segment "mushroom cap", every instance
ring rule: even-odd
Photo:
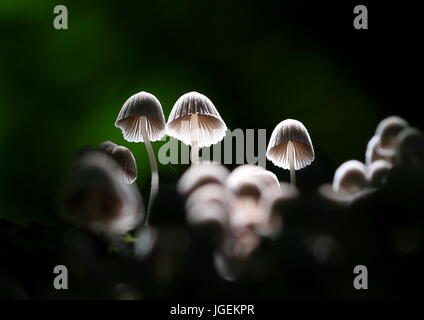
[[[98,145],[97,149],[105,153],[110,154],[114,148],[118,146],[118,145],[110,141],[104,141]]]
[[[115,146],[110,154],[115,161],[120,165],[124,172],[124,181],[128,184],[132,184],[137,178],[137,167],[135,158],[131,151],[127,148],[122,146]]]
[[[258,188],[260,191],[266,187],[271,186],[278,190],[280,189],[280,184],[275,174],[267,170],[260,166],[252,165],[248,164],[246,165],[241,165],[232,171],[227,180],[226,184],[228,188],[232,191],[236,193],[240,192],[244,187],[250,186],[254,188]]]
[[[377,151],[380,155],[389,156],[394,156],[394,151],[396,140],[396,138],[400,132],[404,129],[409,126],[408,122],[402,118],[395,116],[391,116],[382,120],[377,127],[375,134],[380,136],[380,142]]]
[[[133,95],[125,102],[118,115],[115,126],[121,129],[125,140],[132,142],[143,142],[142,131],[141,132],[142,117],[146,117],[147,121],[147,127],[146,129],[149,140],[154,141],[160,140],[165,134],[166,129],[166,125],[162,107],[158,99],[152,94],[143,91]]]
[[[108,234],[122,234],[135,227],[138,222],[144,217],[143,207],[143,203],[138,190],[131,185],[125,184],[122,178],[122,170],[113,159],[107,159],[104,154],[94,150],[93,152],[85,154],[78,159],[78,165],[72,173],[67,192],[66,203],[69,214],[69,219],[77,223],[90,228],[97,232],[102,232]]]
[[[374,135],[369,141],[367,145],[366,153],[365,158],[365,165],[369,165],[373,162],[379,160],[385,160],[391,162],[393,161],[392,156],[384,155],[381,154],[377,151],[379,151],[380,141],[380,136],[378,135]]]
[[[420,130],[412,127],[410,127],[403,130],[398,136],[396,141],[395,163],[398,165],[414,167],[420,167],[424,166],[424,136]]]
[[[371,186],[375,187],[379,187],[384,184],[387,177],[387,175],[392,168],[393,167],[392,163],[389,162],[385,160],[376,160],[369,165],[368,169],[368,173],[369,179]]]
[[[288,141],[293,144],[295,152],[294,165],[294,169],[297,170],[301,169],[311,164],[315,157],[312,143],[307,130],[301,122],[291,119],[287,119],[278,124],[272,133],[268,146],[266,156],[276,166],[286,169],[290,169],[288,149]]]
[[[368,184],[367,171],[366,166],[362,162],[355,160],[350,160],[345,162],[336,170],[333,181],[333,188],[334,192],[338,192],[345,195],[349,195],[354,194],[366,188]]]
[[[174,105],[168,119],[167,128],[167,133],[172,137],[181,141],[187,145],[191,145],[191,115],[198,114],[199,136],[198,142],[199,148],[208,147],[222,140],[226,133],[227,127],[211,100],[204,95],[197,92],[189,92],[179,98]]]
[[[179,180],[177,185],[177,189],[179,193],[186,195],[186,196],[190,194],[196,189],[206,184],[215,183],[222,185],[224,185],[229,172],[227,168],[220,164],[210,163],[203,163],[196,166],[192,166],[186,170]]]

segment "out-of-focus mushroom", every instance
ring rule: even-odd
[[[332,186],[326,184],[320,187],[319,191],[321,195],[330,200],[344,204],[350,204],[373,190],[369,188],[367,169],[364,163],[356,160],[350,160],[343,163],[336,171],[333,180]]]
[[[211,183],[216,183],[222,185],[224,185],[229,172],[227,168],[220,164],[208,163],[203,163],[197,166],[192,166],[186,170],[179,180],[177,186],[178,192],[186,196],[190,195],[195,189],[203,185]]]
[[[197,92],[189,92],[180,97],[175,104],[168,119],[167,131],[170,136],[179,140],[186,144],[191,146],[191,160],[192,164],[199,164],[199,148],[207,147],[222,140],[226,133],[227,127],[211,100],[204,95]]]
[[[391,116],[382,120],[377,127],[375,135],[380,136],[380,141],[376,148],[377,153],[383,156],[393,157],[395,151],[396,139],[398,135],[401,131],[409,126],[408,122],[402,118],[395,116]]]
[[[267,150],[267,158],[275,165],[284,169],[290,169],[290,180],[293,185],[295,185],[295,171],[303,168],[312,163],[315,157],[312,143],[307,130],[303,124],[296,120],[288,119],[279,123],[274,130],[270,139]]]
[[[125,140],[132,142],[144,142],[146,147],[150,163],[152,173],[151,182],[151,189],[146,219],[145,223],[148,225],[153,201],[157,194],[159,187],[159,179],[156,158],[150,142],[159,140],[165,135],[166,129],[166,125],[161,104],[155,96],[149,93],[142,91],[132,96],[125,102],[118,115],[115,126],[121,129]]]
[[[100,143],[97,148],[101,151],[105,153],[110,155],[111,154],[113,149],[118,146],[118,145],[110,141],[105,141],[101,143]]]
[[[385,182],[387,178],[388,172],[392,169],[393,165],[389,162],[384,160],[377,160],[373,162],[368,166],[368,173],[370,185],[374,187],[381,187]]]
[[[410,127],[403,130],[398,136],[396,140],[395,155],[395,164],[401,166],[406,166],[414,168],[424,166],[424,136],[421,131],[412,127]]]
[[[124,172],[124,179],[126,183],[130,184],[134,182],[137,178],[137,170],[136,161],[134,156],[128,148],[122,146],[118,146],[112,149],[111,155],[114,160],[120,165]]]
[[[389,162],[393,162],[393,157],[391,156],[386,156],[378,153],[377,149],[379,148],[380,142],[380,136],[378,135],[374,135],[369,141],[367,145],[366,153],[365,158],[365,165],[369,165],[373,162],[379,160],[385,160]]]
[[[94,151],[83,155],[78,160],[78,164],[73,171],[68,186],[66,194],[65,202],[69,220],[100,233],[108,235],[116,235],[122,234],[134,228],[144,216],[143,206],[141,198],[136,188],[131,185],[126,184],[122,178],[123,171],[113,159],[106,159],[105,155],[99,152]]]

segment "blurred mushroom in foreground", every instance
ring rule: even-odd
[[[229,173],[228,169],[221,164],[209,163],[203,163],[197,166],[192,166],[186,170],[179,180],[177,186],[178,192],[186,196],[190,195],[195,189],[203,185],[211,183],[215,183],[219,184],[224,185],[226,180]]]
[[[278,124],[272,133],[267,150],[267,158],[275,165],[284,169],[290,169],[290,178],[291,184],[295,185],[295,171],[303,168],[311,164],[315,156],[313,146],[308,131],[302,123],[296,120],[291,119],[287,119]]]
[[[393,162],[393,158],[392,156],[388,156],[382,155],[378,153],[378,149],[380,144],[380,136],[376,135],[369,140],[369,141],[367,145],[365,159],[365,165],[369,165],[373,162],[379,160],[385,160],[389,162]]]
[[[413,168],[424,167],[424,137],[421,131],[415,128],[410,127],[405,129],[401,131],[396,140],[396,149],[395,164],[401,166],[407,166]]]
[[[336,171],[333,180],[332,186],[327,184],[320,187],[319,192],[321,195],[330,200],[345,204],[349,204],[364,195],[370,192],[367,170],[367,167],[362,162],[355,160],[349,160],[340,165]]]
[[[67,188],[65,199],[65,206],[67,213],[66,218],[70,221],[99,233],[109,236],[120,235],[134,228],[144,216],[142,200],[137,190],[134,186],[125,183],[122,178],[123,174],[122,170],[116,162],[112,159],[107,159],[105,155],[99,152],[94,151],[82,155],[71,175]]]
[[[204,95],[197,92],[189,92],[180,97],[174,105],[168,119],[167,128],[167,133],[172,137],[181,141],[185,144],[191,146],[191,160],[192,164],[199,164],[199,148],[208,147],[222,140],[226,133],[227,127],[216,108],[210,99]]]
[[[99,144],[98,149],[113,158],[121,167],[123,169],[125,182],[129,184],[133,183],[137,178],[137,167],[135,158],[131,151],[127,147],[119,146],[114,143],[110,141],[106,141]]]
[[[373,187],[381,187],[385,182],[387,178],[388,172],[392,169],[393,165],[389,162],[384,160],[379,160],[372,162],[368,167],[368,173],[370,185]]]
[[[158,99],[152,94],[143,91],[131,96],[124,104],[121,109],[115,122],[115,126],[121,129],[125,140],[132,142],[144,142],[148,155],[152,172],[151,181],[151,189],[145,224],[148,225],[152,204],[158,192],[159,186],[159,178],[156,158],[150,142],[159,140],[165,135],[166,125],[162,107]]]
[[[380,140],[376,148],[377,153],[381,156],[389,157],[393,157],[395,152],[396,139],[398,135],[401,131],[409,126],[408,122],[402,118],[395,116],[391,116],[382,120],[378,125],[376,129],[375,135],[380,137]]]

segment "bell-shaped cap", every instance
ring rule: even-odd
[[[389,156],[383,155],[378,152],[380,145],[380,136],[378,135],[374,135],[369,141],[367,145],[366,153],[365,158],[365,165],[369,165],[373,162],[379,160],[385,160],[389,162],[392,162],[392,156]]]
[[[68,217],[71,221],[96,231],[110,235],[117,234],[122,234],[134,228],[144,216],[142,200],[137,189],[131,185],[125,184],[122,178],[123,171],[113,159],[109,159],[102,153],[93,150],[93,152],[85,154],[78,159],[78,164],[73,171],[68,186],[66,194],[66,207],[69,214]]]
[[[177,187],[178,192],[186,196],[192,193],[197,188],[206,184],[215,183],[222,185],[224,185],[229,172],[227,168],[220,164],[210,163],[203,163],[196,166],[192,166],[188,169],[183,174],[178,182]]]
[[[398,165],[412,167],[424,167],[424,136],[421,131],[412,127],[410,127],[403,130],[398,136],[396,140],[395,157],[395,163]]]
[[[381,121],[377,127],[375,134],[376,135],[380,136],[380,142],[378,146],[377,151],[380,155],[387,156],[393,156],[397,137],[400,132],[404,129],[409,126],[408,122],[402,118],[395,116],[391,116]]]
[[[198,114],[198,148],[207,147],[222,140],[226,133],[227,127],[211,100],[204,95],[197,92],[189,92],[180,97],[175,103],[168,119],[167,128],[167,133],[172,137],[181,141],[187,145],[191,145],[192,119],[192,115]]]
[[[361,162],[356,160],[350,160],[345,162],[336,170],[333,181],[333,190],[343,195],[351,195],[356,193],[364,189],[368,186],[367,170],[365,165]]]
[[[294,148],[294,169],[297,170],[301,169],[312,163],[315,157],[312,143],[307,130],[303,124],[296,120],[288,119],[279,123],[272,133],[267,150],[267,158],[276,166],[286,169],[290,169],[289,154],[289,141]]]
[[[252,191],[256,189],[259,193],[265,188],[272,185],[275,189],[279,190],[280,186],[278,179],[275,174],[267,170],[260,166],[252,165],[249,164],[245,165],[241,165],[232,171],[227,180],[226,185],[232,192],[236,193],[242,193],[250,188]]]
[[[166,129],[166,125],[162,107],[158,99],[152,94],[142,91],[132,96],[125,102],[118,115],[115,126],[121,129],[125,140],[132,142],[143,142],[142,131],[141,127],[145,117],[147,121],[146,131],[150,141],[156,141],[161,139],[165,135]]]
[[[127,148],[122,146],[117,146],[112,149],[111,155],[114,160],[120,165],[124,172],[124,181],[129,184],[133,183],[137,178],[137,167],[135,158],[131,151]]]
[[[102,152],[103,152],[110,155],[111,154],[113,149],[118,146],[118,145],[110,141],[105,141],[101,143],[100,143],[97,148]]]
[[[375,187],[379,187],[383,185],[385,182],[387,178],[388,173],[389,173],[393,166],[390,162],[383,160],[376,160],[369,165],[368,170],[369,179],[371,186]]]

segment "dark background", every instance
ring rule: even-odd
[[[421,244],[423,219],[420,208],[423,172],[395,172],[387,187],[366,203],[348,209],[315,202],[314,193],[319,185],[331,181],[335,170],[342,162],[352,159],[364,160],[366,146],[380,120],[389,115],[399,115],[420,129],[424,129],[424,121],[421,116],[422,56],[420,49],[422,38],[418,6],[410,1],[395,3],[307,1],[97,1],[27,1],[2,0],[0,4],[0,169],[0,245],[1,281],[15,280],[26,292],[12,292],[15,297],[55,297],[50,288],[51,266],[62,263],[63,247],[76,247],[77,253],[67,258],[82,273],[73,282],[77,288],[70,297],[111,297],[106,289],[123,277],[130,283],[142,283],[148,297],[215,297],[231,298],[272,297],[407,297],[420,288],[422,267],[419,249],[409,256],[397,253],[390,247],[399,239]],[[278,242],[265,242],[252,261],[268,263],[269,276],[247,277],[232,286],[215,277],[209,254],[197,241],[176,269],[175,286],[158,287],[150,277],[155,272],[157,264],[143,265],[142,269],[124,254],[118,257],[108,255],[104,245],[84,234],[77,244],[69,240],[69,226],[60,221],[61,196],[75,152],[83,145],[95,146],[108,139],[132,149],[138,163],[139,177],[137,184],[146,201],[150,186],[150,169],[144,145],[125,142],[114,123],[121,106],[130,95],[143,90],[156,95],[162,104],[166,119],[177,97],[194,90],[206,94],[214,103],[230,129],[265,128],[269,137],[275,125],[287,118],[297,119],[305,124],[311,136],[317,157],[312,165],[298,172],[298,186],[305,197],[285,217],[292,229]],[[159,164],[161,187],[152,222],[162,223],[177,214],[181,225],[185,217],[181,199],[175,199],[175,184],[187,165],[165,166]],[[298,229],[307,235],[327,233],[339,241],[346,256],[336,257],[336,263],[323,266],[311,259],[298,235]],[[362,263],[377,271],[368,296],[352,291],[352,265]],[[53,7],[59,4],[67,5],[69,15],[69,30],[53,29]],[[359,4],[368,5],[369,30],[353,29],[353,7]],[[266,166],[285,182],[289,172],[274,167],[269,161]],[[173,259],[174,251],[164,250],[157,256]],[[163,241],[176,245],[171,229]],[[163,142],[156,142],[153,147],[157,150]],[[103,252],[97,256],[91,252]]]

